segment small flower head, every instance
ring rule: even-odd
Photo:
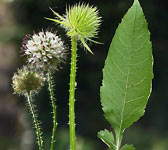
[[[24,95],[31,92],[33,93],[37,93],[44,84],[45,80],[45,79],[42,73],[38,73],[34,71],[30,71],[27,67],[24,66],[22,69],[18,69],[17,73],[15,73],[12,79],[12,86],[14,90],[14,93],[22,95]]]
[[[90,6],[87,4],[80,4],[80,3],[73,6],[66,10],[66,14],[64,16],[60,16],[59,14],[52,10],[55,15],[57,16],[58,20],[56,19],[52,19],[46,18],[48,19],[58,23],[62,25],[67,31],[67,35],[71,37],[75,35],[77,39],[80,40],[87,49],[88,51],[92,53],[92,52],[88,46],[87,45],[85,41],[88,40],[93,42],[98,43],[98,42],[92,40],[92,38],[96,37],[98,33],[98,31],[101,21],[101,17],[98,16],[98,11],[96,7]]]
[[[63,43],[59,37],[56,34],[49,31],[41,31],[43,32],[36,33],[35,32],[33,36],[28,35],[24,38],[21,51],[28,57],[28,64],[29,62],[30,66],[34,66],[36,68],[41,70],[46,71],[49,69],[54,70],[58,70],[60,66],[61,62],[65,62],[66,56],[66,50]]]

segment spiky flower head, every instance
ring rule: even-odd
[[[31,37],[31,35],[26,35],[26,36],[23,40],[21,52],[23,52],[28,58],[28,63],[35,68],[45,71],[46,71],[49,69],[54,70],[58,70],[60,67],[61,62],[65,62],[66,56],[66,50],[61,38],[56,35],[56,32],[52,33],[52,32],[48,30],[46,31],[42,31],[38,33],[34,33]]]
[[[76,40],[80,40],[84,46],[88,51],[92,53],[92,52],[86,43],[87,40],[97,43],[100,43],[93,40],[91,39],[97,36],[99,27],[101,22],[101,17],[98,16],[98,11],[96,7],[90,6],[88,4],[80,3],[70,7],[66,10],[66,14],[63,16],[61,16],[56,12],[51,9],[56,16],[58,18],[54,19],[46,18],[47,19],[55,22],[60,24],[66,29],[67,33],[67,35],[71,37],[74,36],[78,39]]]
[[[31,92],[32,93],[37,93],[41,88],[44,85],[45,79],[43,75],[43,73],[38,73],[34,71],[29,69],[25,66],[21,69],[19,69],[18,68],[17,73],[15,73],[12,79],[12,86],[14,90],[14,92],[15,94],[24,95]]]

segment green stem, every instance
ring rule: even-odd
[[[120,150],[121,143],[122,139],[123,135],[122,137],[121,128],[116,135],[116,150]]]
[[[39,148],[39,150],[42,150],[43,148],[43,142],[41,134],[42,136],[42,134],[40,130],[39,122],[38,121],[37,117],[35,113],[35,110],[33,106],[32,100],[32,96],[31,92],[29,93],[27,93],[27,97],[28,105],[29,105],[32,116],[34,123],[35,128],[37,137],[37,141]]]
[[[53,112],[53,123],[52,136],[50,150],[53,150],[55,141],[56,132],[57,124],[57,120],[56,107],[54,95],[53,86],[51,74],[50,70],[48,70],[48,87],[49,85],[48,89],[49,87],[50,98],[52,106]]]
[[[76,65],[77,49],[77,41],[75,37],[72,37],[71,40],[71,47],[72,45],[71,54],[71,67],[70,78],[70,82],[69,99],[69,117],[70,133],[70,150],[76,150],[76,144],[75,127],[75,114],[74,110],[75,100],[75,86],[76,70]]]
[[[120,149],[120,145],[117,141],[116,150],[119,150]]]

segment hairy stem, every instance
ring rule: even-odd
[[[69,117],[70,133],[70,150],[76,150],[76,144],[75,127],[75,112],[74,108],[75,102],[75,86],[76,70],[76,65],[77,49],[77,41],[75,37],[71,37],[71,47],[72,45],[71,54],[71,65],[70,78],[70,82],[69,99]]]
[[[53,150],[55,141],[56,132],[57,124],[57,120],[56,107],[54,95],[52,79],[50,70],[48,70],[48,86],[50,87],[48,87],[50,95],[51,105],[52,103],[53,115],[53,123],[52,136],[50,150]]]
[[[33,120],[36,132],[38,147],[39,145],[39,150],[42,150],[43,148],[43,143],[42,136],[40,135],[42,135],[39,124],[37,117],[35,113],[35,111],[32,101],[32,96],[31,92],[29,93],[27,93],[27,96],[26,94],[28,103],[30,110],[30,111],[32,115]]]

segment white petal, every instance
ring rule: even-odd
[[[55,50],[51,50],[50,53],[53,54],[57,54]]]
[[[27,49],[26,51],[25,49],[25,54],[29,55],[30,54],[32,53],[29,51],[29,49]]]
[[[35,40],[33,41],[38,43],[40,40],[40,36],[39,36],[36,34],[32,36],[32,39]]]
[[[52,59],[52,55],[50,54],[46,55],[48,56],[48,58]]]
[[[44,51],[42,51],[42,55],[46,55],[46,52]]]
[[[48,60],[46,56],[44,56],[43,59],[44,62],[47,62]]]
[[[48,52],[51,51],[50,48],[47,47],[45,50]]]
[[[35,55],[37,58],[41,58],[41,54],[40,53],[36,53]]]
[[[29,49],[29,47],[34,47],[34,43],[35,44],[32,40],[29,40],[26,45]]]

